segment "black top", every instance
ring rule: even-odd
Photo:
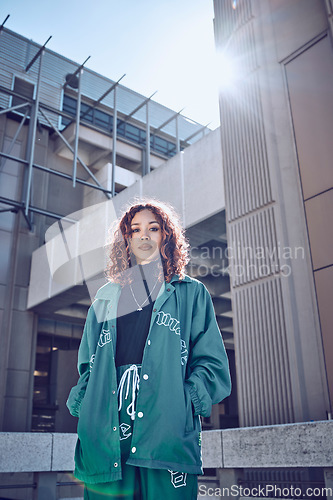
[[[119,299],[117,311],[117,338],[116,357],[115,362],[117,367],[126,364],[141,364],[146,340],[148,335],[153,305],[163,283],[157,280],[158,273],[157,260],[147,264],[135,266],[132,271],[133,281],[130,285],[123,286]],[[138,311],[140,305],[142,310]]]

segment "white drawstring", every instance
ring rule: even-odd
[[[139,385],[140,377],[139,379],[138,369],[137,365],[133,364],[124,372],[119,383],[118,390],[119,404],[118,410],[120,410],[122,406],[123,392],[123,388],[127,377],[127,385],[125,399],[127,399],[129,393],[129,389],[131,376],[131,372],[133,372],[132,389],[132,401],[127,408],[127,412],[133,421],[135,418],[135,405],[136,389],[139,389]],[[120,398],[119,396],[120,392]]]

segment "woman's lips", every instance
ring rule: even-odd
[[[142,250],[149,250],[153,247],[149,244],[144,244],[138,247]]]

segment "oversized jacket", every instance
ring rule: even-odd
[[[142,361],[141,373],[140,386],[136,402],[136,414],[132,436],[131,452],[126,464],[143,467],[165,469],[203,475],[201,452],[201,427],[200,416],[207,417],[211,415],[212,404],[218,403],[230,394],[231,388],[228,360],[216,319],[210,294],[203,283],[186,275],[180,282],[178,275],[174,275],[169,283],[164,281],[154,304]],[[78,438],[75,451],[75,477],[87,483],[97,483],[114,481],[122,478],[115,355],[117,336],[116,310],[121,288],[119,284],[108,283],[99,289],[88,312],[78,356],[79,381],[69,394],[67,405],[71,414],[79,417],[77,430]]]

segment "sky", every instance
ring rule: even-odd
[[[157,90],[153,99],[177,112],[184,108],[183,115],[213,129],[219,126],[219,114],[213,24],[213,0],[58,0],[52,3],[41,0],[1,0],[0,9],[0,25],[9,13],[11,15],[4,26],[42,45],[52,34],[52,39],[47,43],[48,48],[80,64],[90,55],[87,67],[113,80],[117,80],[125,73],[122,84],[148,97]]]

